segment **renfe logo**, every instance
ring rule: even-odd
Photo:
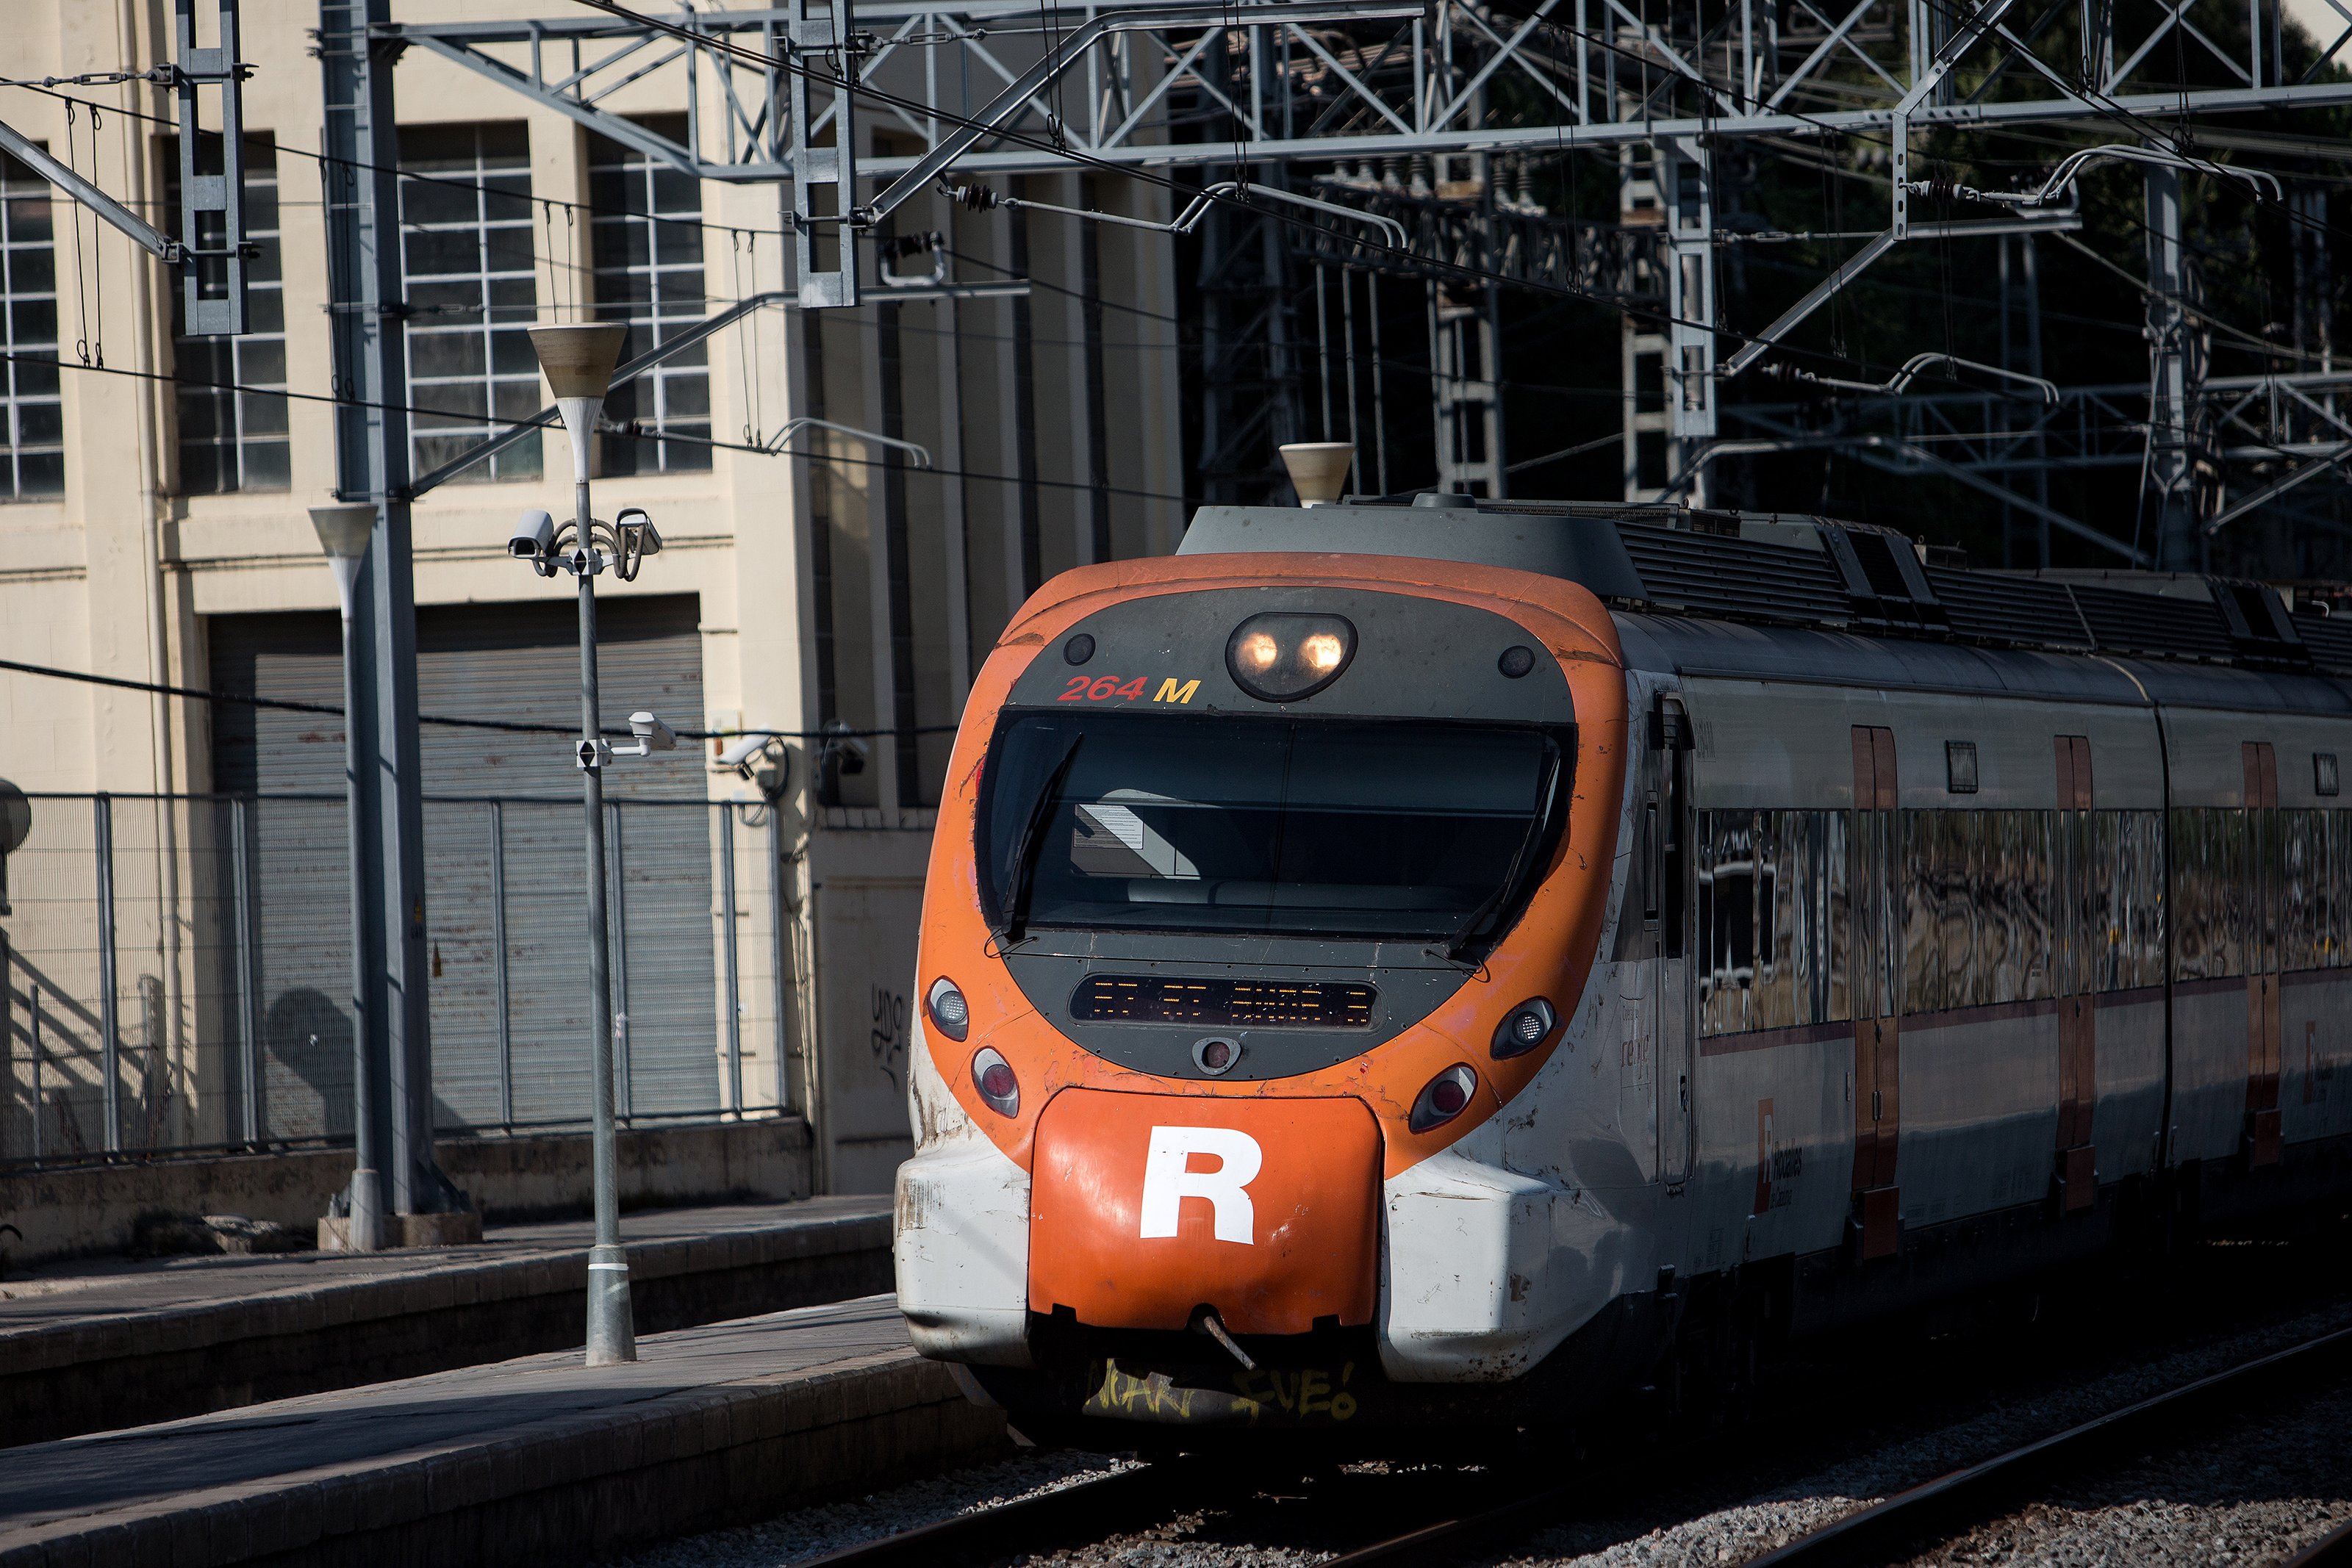
[[[1228,1128],[1200,1126],[1153,1126],[1150,1132],[1141,1204],[1140,1238],[1176,1238],[1181,1202],[1186,1197],[1206,1198],[1212,1206],[1216,1239],[1254,1245],[1254,1207],[1245,1187],[1259,1173],[1265,1157],[1257,1141],[1246,1134]],[[1220,1160],[1218,1167],[1203,1171],[1188,1168],[1191,1155],[1206,1154]]]

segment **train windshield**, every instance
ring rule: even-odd
[[[1450,950],[1475,946],[1504,925],[1546,856],[1566,799],[1561,741],[1540,729],[1443,723],[1099,714],[1017,716],[1000,732],[985,771],[978,851],[988,915],[1000,934],[1029,927],[1121,928],[1441,940]]]

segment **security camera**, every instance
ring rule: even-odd
[[[716,758],[716,767],[721,770],[733,770],[749,779],[751,764],[770,745],[772,737],[762,735],[746,735],[739,737],[722,750]]]
[[[675,750],[677,743],[677,737],[671,727],[656,715],[649,711],[639,711],[632,714],[629,720],[632,732],[639,743],[639,755]]]
[[[659,553],[663,547],[663,542],[649,516],[643,507],[632,506],[622,509],[615,520],[615,528],[625,539],[630,537],[629,530],[635,529],[634,554],[642,555]]]
[[[547,553],[554,541],[555,525],[551,514],[543,509],[525,512],[516,525],[509,541],[509,552],[513,558],[537,560]]]
[[[871,750],[864,739],[854,736],[834,734],[827,736],[824,743],[825,759],[831,763],[839,776],[856,776],[864,772]]]

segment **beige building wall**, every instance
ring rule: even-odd
[[[1035,464],[1038,560],[1045,575],[1095,558],[1171,549],[1182,521],[1172,246],[1164,237],[1106,225],[1091,236],[1104,294],[1105,407],[1087,407],[1081,225],[1027,214],[1036,436],[1025,451],[1013,415],[1017,304],[1008,298],[909,300],[817,316],[769,308],[710,340],[709,385],[714,437],[757,445],[799,412],[877,431],[893,417],[935,467],[903,475],[903,517],[894,524],[877,454],[854,436],[804,434],[788,456],[720,448],[707,471],[601,479],[596,510],[643,506],[667,546],[633,585],[602,579],[599,596],[698,595],[705,713],[665,715],[680,728],[891,729],[955,721],[972,670],[1025,593],[1020,474]],[[245,0],[245,126],[277,139],[285,305],[289,477],[285,488],[180,494],[173,388],[168,271],[59,198],[54,204],[66,460],[63,497],[0,504],[0,658],[136,681],[205,687],[210,618],[238,612],[332,609],[336,596],[305,511],[332,498],[335,465],[320,166],[320,80],[304,0]],[[866,737],[866,766],[823,801],[813,789],[816,747],[795,739],[782,810],[793,1099],[811,1095],[822,1181],[844,1190],[878,1188],[907,1147],[902,1094],[918,903],[948,736],[903,745]],[[207,705],[0,670],[0,776],[32,792],[204,793],[215,788]],[[208,826],[198,812],[116,808],[143,820],[137,896],[120,912],[118,943],[165,982],[163,1032],[181,1142],[234,1137],[219,1063],[204,1056],[202,933],[189,909]],[[532,507],[569,515],[568,485],[530,479],[444,486],[413,507],[419,605],[570,601],[572,579],[541,580],[503,553],[513,518]],[[169,144],[171,98],[148,86],[61,89],[104,110],[94,132],[86,109],[27,90],[0,91],[0,119],[75,162],[162,225]],[[566,116],[415,47],[397,65],[398,119],[403,127],[511,120],[527,128],[533,200],[589,204],[586,132]],[[170,7],[149,0],[24,0],[11,11],[11,76],[68,75],[168,60]],[[759,234],[705,233],[705,293],[718,304],[787,283],[777,185],[703,185],[703,220]],[[587,214],[547,209],[534,233],[540,320],[577,319],[593,308]],[[900,210],[896,229],[947,233],[958,281],[997,281],[1013,257],[1012,214],[961,212],[929,195]],[[743,993],[764,998],[772,986],[763,835],[742,832],[737,878]],[[1032,176],[1041,197],[1165,214],[1165,195],[1146,186]],[[400,21],[564,14],[558,0],[417,0],[394,6]],[[632,115],[682,111],[686,80],[675,68],[620,90],[602,107]],[[770,1041],[746,1038],[746,1109],[774,1103]],[[1108,421],[1109,515],[1097,525],[1087,420]],[[75,949],[69,931],[31,932],[13,922],[17,948]],[[900,636],[893,640],[892,541],[905,551]],[[891,411],[880,354],[896,332],[898,407]],[[759,798],[732,774],[710,773],[712,798]],[[566,473],[565,438],[549,434],[546,470]],[[810,382],[809,336],[821,333],[822,382]],[[819,632],[830,630],[830,681],[820,679]]]

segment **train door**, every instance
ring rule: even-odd
[[[2105,941],[2093,894],[2094,824],[2091,752],[2087,737],[2054,737],[2058,807],[2056,841],[2053,845],[2059,922],[2055,971],[2059,1029],[2059,1112],[2055,1141],[2055,1176],[2061,1212],[2074,1213],[2094,1205],[2096,1183],[2092,1122],[2096,1100],[2095,1020],[2096,956]]]
[[[1890,728],[1857,726],[1851,730],[1854,772],[1853,822],[1849,837],[1852,874],[1850,964],[1855,1043],[1852,1093],[1855,1129],[1852,1219],[1864,1260],[1894,1255],[1900,1242],[1900,1202],[1896,1178],[1900,1118],[1899,984],[1901,971],[1900,822],[1895,739]]]
[[[2281,1114],[2279,1107],[2282,1038],[2279,956],[2282,839],[2275,755],[2271,742],[2242,743],[2247,825],[2244,883],[2247,909],[2245,953],[2249,1047],[2244,1147],[2250,1166],[2276,1165],[2281,1157]]]
[[[1661,1180],[1671,1188],[1688,1181],[1694,1144],[1693,988],[1689,956],[1692,862],[1688,766],[1691,744],[1688,720],[1678,699],[1660,697],[1654,719],[1653,739],[1658,752],[1654,799],[1648,803],[1652,878],[1645,912],[1656,929],[1650,988],[1656,1030],[1659,1169]]]

